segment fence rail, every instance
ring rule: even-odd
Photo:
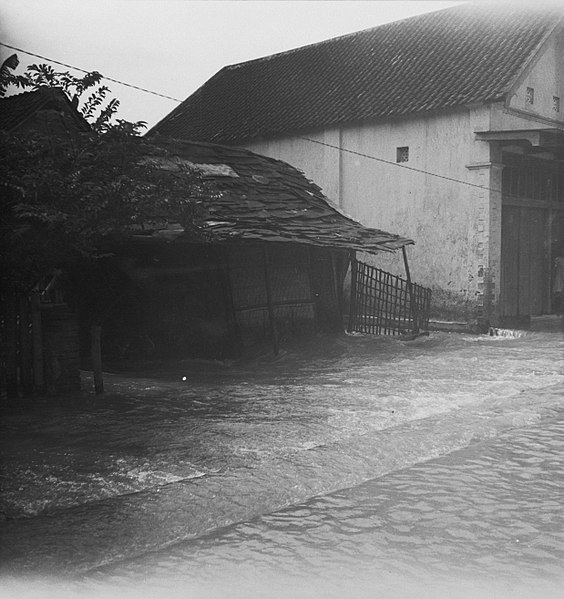
[[[74,313],[70,312],[66,304],[52,302],[54,296],[36,292],[29,294],[9,294],[0,295],[0,395],[15,398],[36,393],[63,393],[78,390],[80,386],[77,319]]]
[[[382,335],[399,335],[418,332],[428,328],[431,293],[430,289],[411,283],[407,280],[365,263],[353,260],[351,268],[351,301],[349,317],[348,331]]]

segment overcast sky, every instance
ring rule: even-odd
[[[382,1],[265,1],[237,0],[213,1],[173,0],[0,0],[0,41],[32,53],[88,70],[97,70],[106,76],[182,100],[189,96],[223,66],[267,55],[418,14],[447,8],[458,3],[443,1],[426,2]],[[110,82],[108,86],[121,101],[120,117],[130,120],[145,120],[152,126],[175,107],[177,103]],[[46,61],[18,52],[21,65]],[[2,60],[15,51],[0,47]]]

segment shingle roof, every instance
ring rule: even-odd
[[[0,130],[5,131],[12,131],[23,123],[37,111],[52,108],[58,111],[63,111],[74,119],[81,130],[89,130],[89,125],[82,116],[74,107],[64,92],[58,88],[41,87],[35,90],[14,95],[0,99]]]
[[[182,165],[196,166],[204,180],[210,180],[218,196],[201,201],[205,214],[203,229],[214,242],[247,241],[288,242],[327,247],[353,249],[364,251],[392,251],[414,242],[380,230],[366,227],[346,216],[330,205],[319,187],[307,179],[304,174],[287,163],[262,156],[238,147],[160,139],[155,142],[168,150],[172,157],[162,166],[168,170],[174,169],[176,160],[180,159]],[[173,227],[171,231],[152,232],[152,236],[175,237],[182,233]]]
[[[518,75],[562,17],[562,10],[537,10],[515,6],[464,5],[392,23],[251,61],[225,67],[151,130],[178,138],[233,143],[263,135],[271,135],[369,119],[394,117],[416,112],[450,108],[471,103],[482,103],[502,99]]]

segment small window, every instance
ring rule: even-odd
[[[534,104],[534,88],[530,87],[527,87],[526,92],[526,103],[531,105]]]
[[[553,111],[557,113],[560,113],[560,97],[554,96],[553,97]]]
[[[409,147],[397,147],[396,154],[396,161],[397,163],[408,162],[409,160]]]

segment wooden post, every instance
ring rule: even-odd
[[[19,298],[20,332],[21,378],[22,389],[25,395],[30,395],[33,389],[32,368],[32,349],[30,325],[29,300],[26,295],[21,294]]]
[[[267,303],[269,316],[269,321],[273,344],[274,355],[277,356],[279,352],[279,342],[278,333],[276,325],[272,295],[271,278],[270,280],[269,264],[268,247],[266,243],[264,243],[263,247],[265,283],[267,299]]]
[[[31,309],[32,331],[33,361],[33,370],[34,386],[35,390],[41,393],[45,393],[45,381],[43,343],[41,304],[38,291],[33,291],[31,295]]]
[[[218,275],[224,298],[224,303],[226,315],[226,321],[228,333],[228,341],[231,357],[239,355],[242,348],[242,341],[234,303],[228,251],[226,248],[221,248],[221,253],[218,259]]]
[[[408,263],[406,250],[406,246],[402,246],[402,251],[404,263],[408,285],[408,291],[410,298],[411,315],[413,322],[413,334],[419,334],[418,311],[413,291],[413,286],[411,280],[409,267]]]
[[[97,394],[102,394],[104,390],[102,370],[101,343],[101,324],[93,324],[91,327],[91,355],[95,392]]]
[[[313,250],[312,246],[307,246],[308,258],[308,275],[309,281],[310,299],[312,302],[315,331],[317,332],[319,329],[319,317],[318,302],[315,289],[314,280],[314,265]]]
[[[353,249],[351,252],[350,264],[351,270],[351,279],[350,302],[349,312],[348,331],[349,333],[353,332],[354,326],[356,321],[357,301],[356,286],[357,288],[357,268],[356,253]]]
[[[548,314],[551,314],[553,309],[552,302],[552,277],[553,263],[552,265],[553,258],[552,253],[553,231],[553,212],[552,208],[548,208],[548,216],[547,231],[545,237],[548,241],[547,250],[548,270],[547,277],[547,299],[546,306]],[[552,201],[551,195],[549,195],[550,201]]]
[[[343,329],[343,318],[341,297],[338,278],[337,270],[335,260],[335,254],[334,250],[330,250],[330,261],[333,284],[333,289],[335,296],[335,301],[336,309],[339,325],[338,329],[341,333]]]
[[[17,306],[16,295],[13,293],[8,293],[5,300],[6,310],[6,340],[7,344],[6,353],[6,389],[8,398],[17,398],[19,394],[17,348]]]

